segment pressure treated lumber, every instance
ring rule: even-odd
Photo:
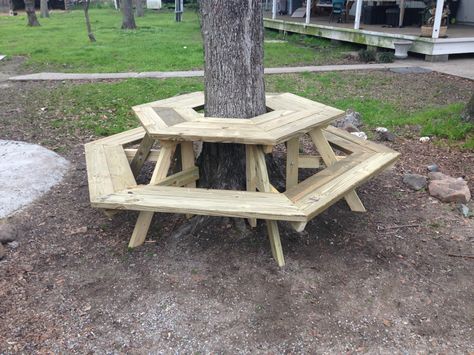
[[[307,216],[309,220],[316,216],[356,187],[360,185],[379,172],[391,164],[398,157],[398,153],[375,153],[352,168],[333,178],[321,186],[317,187],[294,202]]]
[[[250,145],[246,145],[246,187],[247,191],[256,191],[257,185],[256,164],[255,159],[254,146]],[[258,221],[254,218],[249,218],[248,220],[250,227],[256,227]]]
[[[211,190],[199,188],[194,188],[146,185],[120,191],[101,198],[91,203],[94,207],[101,208],[171,213],[190,213],[199,215],[220,216],[242,218],[252,218],[273,220],[306,221],[306,216],[284,194],[272,193],[224,190]]]
[[[248,144],[272,146],[306,133],[314,127],[326,125],[344,114],[343,111],[290,94],[283,94],[267,95],[267,106],[271,111],[250,119],[233,119],[214,117],[204,117],[196,111],[204,105],[204,98],[202,93],[193,93],[132,107],[135,113],[150,136],[156,139],[175,141],[195,141]]]
[[[320,128],[315,128],[309,133],[316,148],[321,155],[326,165],[326,166],[330,166],[338,161],[335,154],[327,140],[326,140],[322,131]],[[352,211],[361,212],[365,212],[366,210],[357,194],[354,190],[350,190],[344,197]]]
[[[165,179],[168,173],[169,168],[171,164],[171,158],[173,157],[176,145],[174,143],[162,142],[162,147],[151,179],[150,184],[156,184]],[[136,224],[129,243],[129,248],[133,248],[143,244],[153,217],[153,212],[145,210],[140,213]]]
[[[276,195],[281,195],[277,192],[275,193],[270,183],[265,159],[265,154],[261,146],[256,146],[253,150],[255,161],[256,169],[257,181],[260,181],[261,191],[266,192],[272,192]],[[284,266],[285,264],[278,226],[277,222],[273,220],[266,220],[267,227],[267,231],[269,236],[269,240],[271,245],[272,255],[275,260],[280,267]]]
[[[145,134],[130,164],[131,169],[133,174],[136,178],[139,174],[143,165],[146,161],[155,141],[154,139],[149,136],[149,134]]]
[[[101,196],[109,194],[131,187],[136,186],[136,182],[130,169],[125,153],[120,145],[116,146],[92,145],[86,145],[85,149],[86,153],[86,162],[89,186],[89,192],[91,201],[95,200]]]
[[[122,145],[140,142],[143,138],[146,132],[144,128],[139,127],[134,129],[133,129],[107,137],[99,139],[95,141],[86,144],[86,146],[95,145]]]
[[[302,231],[310,220],[340,199],[344,197],[353,211],[366,211],[354,189],[395,162],[399,155],[388,147],[363,140],[342,130],[327,126],[331,121],[343,115],[343,111],[290,94],[267,94],[267,104],[269,112],[251,119],[225,119],[217,117],[205,117],[195,110],[203,108],[204,98],[203,93],[192,93],[133,107],[143,127],[100,139],[85,145],[90,197],[92,206],[109,211],[133,210],[140,212],[129,244],[132,248],[144,243],[154,212],[176,213],[243,218],[248,219],[251,226],[256,226],[257,219],[265,219],[273,257],[281,267],[285,264],[277,221],[288,221],[296,231]],[[200,141],[241,143],[246,145],[246,173],[247,191],[213,190],[196,188],[199,172],[196,166],[192,141]],[[274,145],[281,142],[287,142],[287,191],[281,194],[270,184],[264,153],[272,152]],[[149,184],[137,186],[135,178],[146,161],[157,162]],[[320,156],[311,156],[299,153],[299,136],[309,133]],[[182,172],[167,176],[175,151],[180,146]],[[298,168],[325,168],[300,183],[298,179]],[[348,156],[336,156],[332,147],[344,152]],[[151,148],[158,139],[160,144],[159,151]],[[139,142],[137,149],[129,147]]]
[[[299,137],[295,137],[287,141],[286,146],[287,150],[286,163],[286,188],[287,190],[292,187],[298,184],[299,150]]]

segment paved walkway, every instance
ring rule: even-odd
[[[145,72],[107,73],[40,73],[10,77],[9,80],[18,81],[43,80],[47,81],[64,80],[98,80],[115,79],[138,78],[175,78],[202,77],[205,73],[201,70],[197,71],[184,71],[162,72]],[[296,67],[265,68],[265,74],[281,74],[290,73],[313,72],[344,71],[350,70],[385,69],[407,67],[404,62],[396,62],[398,63],[380,64],[367,64],[345,65],[308,66]]]
[[[281,74],[290,73],[313,72],[348,71],[355,70],[378,70],[389,69],[412,68],[421,68],[441,72],[447,74],[458,76],[474,80],[474,59],[453,59],[447,62],[441,63],[432,63],[421,60],[412,59],[400,60],[393,63],[385,64],[370,64],[336,65],[313,66],[293,67],[265,68],[265,74]],[[203,77],[204,73],[201,69],[197,71],[148,72],[105,73],[40,73],[16,76],[10,77],[9,80],[16,81],[51,81],[74,80],[101,80],[116,79],[139,78],[178,78]]]

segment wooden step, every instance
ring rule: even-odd
[[[295,203],[307,217],[310,220],[336,202],[349,192],[363,183],[376,174],[392,164],[398,158],[399,154],[395,152],[385,153],[355,153],[337,162],[285,192],[286,196]]]
[[[161,186],[153,186],[147,185],[125,190],[101,197],[92,202],[93,207],[112,209],[119,209],[173,213],[188,213],[200,215],[235,217],[240,218],[252,218],[272,220],[301,221],[306,221],[306,216],[285,195],[276,193],[221,190],[212,190],[196,188]]]

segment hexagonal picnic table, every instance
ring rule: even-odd
[[[346,200],[351,210],[361,212],[366,211],[354,189],[359,185],[394,162],[399,154],[384,146],[360,139],[344,131],[328,126],[330,122],[344,115],[344,111],[291,94],[267,94],[266,102],[269,112],[250,119],[236,119],[205,117],[197,110],[204,108],[204,93],[196,92],[140,105],[133,108],[143,127],[86,144],[86,154],[91,204],[95,207],[111,210],[135,210],[140,211],[129,245],[132,249],[144,243],[154,212],[162,212],[247,218],[251,226],[256,226],[257,218],[266,220],[272,253],[279,266],[284,266],[284,261],[277,221],[282,220],[290,222],[297,231],[303,231],[307,222],[341,198]],[[199,172],[196,166],[193,145],[196,141],[205,142],[245,144],[246,150],[246,165],[247,191],[219,190],[196,188]],[[264,153],[270,153],[275,144],[286,143],[287,158],[286,169],[286,192],[280,193],[270,184]],[[157,161],[150,182],[146,185],[137,185],[135,180],[146,160]],[[300,137],[308,133],[320,156],[308,156],[299,153]],[[171,162],[178,145],[181,150],[182,172],[167,176]],[[321,167],[323,162],[327,167],[302,182],[298,181],[298,169]],[[343,157],[337,157],[330,145],[349,155]],[[138,142],[139,146],[134,150],[124,146]],[[152,150],[155,141],[159,141],[160,150]]]

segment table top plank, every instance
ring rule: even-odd
[[[193,109],[196,105],[204,102],[204,96],[202,92],[187,94],[134,107],[134,111],[149,134],[156,139],[164,139],[174,141],[196,141],[249,144],[272,145],[285,141],[308,131],[313,127],[326,125],[330,121],[340,116],[343,111],[288,93],[266,95],[267,105],[272,111],[250,119],[209,117],[205,117]]]

